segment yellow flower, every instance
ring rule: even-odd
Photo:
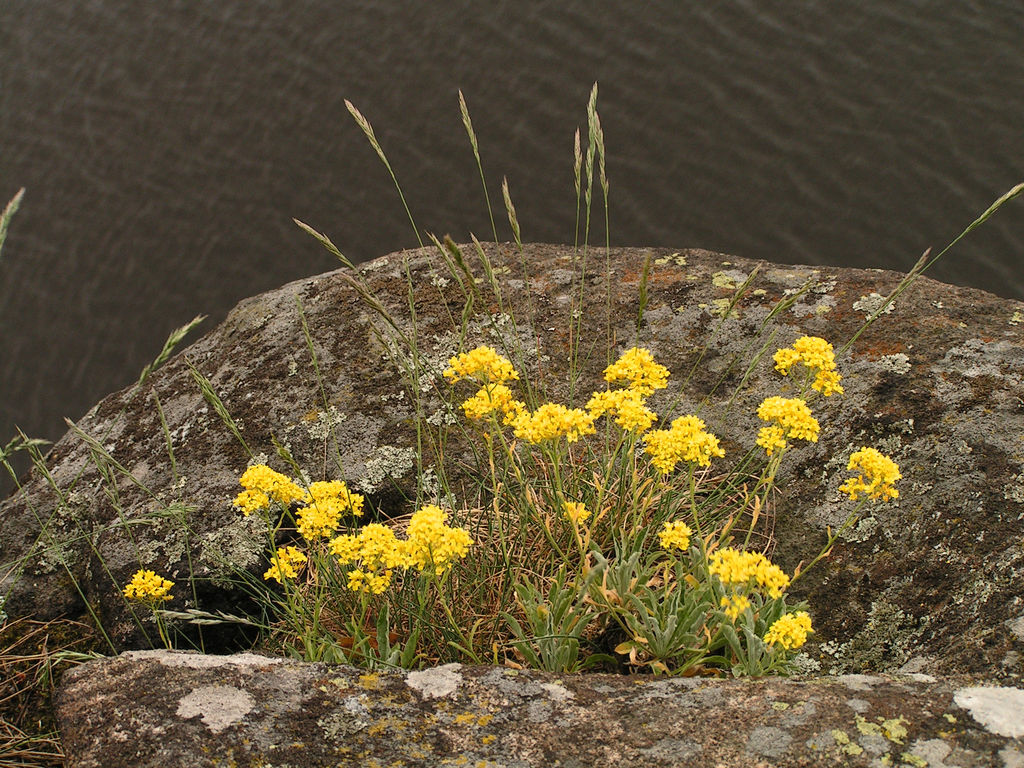
[[[737,550],[733,548],[723,548],[710,555],[709,573],[718,576],[724,585],[746,585],[753,581],[772,598],[780,598],[791,579],[779,568],[761,553]]]
[[[590,517],[591,513],[582,502],[565,502],[564,516],[573,523],[577,525],[584,522]]]
[[[766,450],[768,456],[771,456],[777,450],[783,450],[787,447],[788,443],[785,438],[785,431],[780,427],[776,425],[773,425],[762,428],[759,432],[756,444]]]
[[[744,595],[737,594],[730,596],[723,596],[720,602],[720,606],[729,618],[735,622],[741,613],[752,606],[749,598]]]
[[[499,354],[491,347],[482,345],[469,352],[458,355],[450,359],[449,366],[443,373],[444,377],[455,383],[465,378],[472,377],[483,383],[498,383],[519,378],[510,361]]]
[[[696,416],[686,415],[673,420],[670,430],[656,430],[647,434],[645,452],[652,456],[651,463],[662,475],[672,471],[679,461],[691,462],[703,467],[709,466],[712,457],[724,457],[724,450],[720,448],[718,438],[705,430],[705,423]]]
[[[407,552],[408,562],[422,572],[432,568],[434,575],[439,576],[449,569],[455,561],[464,557],[468,552],[469,547],[474,543],[468,531],[462,528],[454,528],[446,525],[446,515],[440,508],[433,505],[425,505],[412,516],[407,533],[408,537]]]
[[[241,477],[240,482],[245,491],[236,498],[234,504],[246,514],[265,508],[271,500],[287,507],[294,501],[304,501],[308,498],[306,492],[289,478],[261,464],[248,467]],[[264,498],[268,500],[261,506],[257,506]]]
[[[336,537],[329,542],[329,549],[337,558],[340,565],[357,565],[348,573],[347,586],[351,591],[361,591],[370,594],[382,594],[391,584],[393,568],[407,568],[411,563],[407,543],[398,539],[390,527],[377,523],[372,523],[363,527],[358,535],[344,534]]]
[[[131,580],[123,589],[123,595],[127,598],[153,604],[158,602],[171,600],[173,596],[168,593],[174,585],[171,581],[159,576],[152,570],[139,569],[133,576]]]
[[[275,553],[271,558],[271,566],[264,574],[264,580],[273,579],[281,583],[287,578],[297,578],[298,570],[307,561],[307,556],[293,545],[292,546],[278,547]]]
[[[390,586],[392,575],[390,569],[383,572],[368,572],[361,569],[354,569],[348,573],[347,588],[352,591],[378,595],[382,594]]]
[[[851,455],[847,469],[860,471],[859,477],[849,479],[840,486],[840,490],[848,494],[855,501],[860,493],[866,493],[871,499],[878,500],[896,499],[899,494],[893,483],[902,478],[897,464],[874,448],[866,447],[855,452]]]
[[[233,501],[233,505],[240,510],[246,516],[254,512],[259,512],[269,507],[270,503],[270,499],[268,495],[262,491],[253,488],[241,492]]]
[[[643,396],[636,389],[625,389],[623,390],[611,390],[594,393],[585,407],[595,420],[607,413],[614,414],[618,425],[628,431],[644,432],[649,429],[658,416],[645,406]]]
[[[569,443],[576,442],[582,435],[591,434],[595,431],[593,426],[594,418],[590,413],[580,409],[569,409],[562,405],[553,403],[544,403],[533,412],[523,412],[512,421],[515,436],[534,444],[564,436]]]
[[[787,376],[794,364],[801,363],[811,372],[815,372],[815,379],[811,387],[826,396],[833,394],[843,394],[844,390],[839,384],[841,377],[836,371],[833,346],[821,337],[803,336],[795,341],[792,348],[779,349],[774,356],[776,370]]]
[[[505,423],[510,423],[510,419],[525,411],[525,404],[520,401],[514,399],[511,391],[506,385],[498,383],[484,385],[475,395],[464,402],[462,407],[467,417],[471,419],[482,419],[497,411],[505,416]]]
[[[801,611],[784,615],[774,622],[765,635],[764,639],[769,645],[777,643],[789,650],[799,649],[806,641],[807,635],[813,633],[810,616],[805,612]]]
[[[811,387],[826,396],[833,394],[844,394],[844,389],[839,383],[841,377],[836,371],[819,371]]]
[[[692,530],[682,521],[671,521],[666,523],[658,535],[662,549],[667,550],[677,549],[685,552],[689,548],[690,538],[692,534]]]
[[[349,512],[356,517],[362,516],[364,501],[363,495],[351,492],[343,481],[322,481],[310,484],[307,500],[307,505],[299,509],[296,514],[297,531],[308,541],[331,535],[341,524],[341,516]]]
[[[607,367],[604,372],[606,381],[613,382],[624,380],[629,380],[629,389],[633,390],[644,396],[649,395],[657,389],[663,389],[667,387],[668,369],[654,361],[653,354],[648,349],[634,347],[624,352],[615,363]]]
[[[340,564],[345,565],[352,563],[358,560],[360,551],[360,541],[357,535],[343,534],[332,539],[329,543],[329,549],[337,558]]]
[[[805,400],[798,398],[790,399],[774,396],[765,399],[758,408],[757,415],[761,420],[775,423],[760,431],[756,444],[765,448],[769,456],[776,450],[786,449],[788,438],[801,439],[813,442],[817,441],[820,428],[818,422],[813,416]]]
[[[376,523],[365,525],[361,530],[358,537],[360,546],[359,556],[363,566],[372,570],[391,569],[398,567],[405,567],[408,561],[405,544],[397,539],[392,529],[388,526]]]

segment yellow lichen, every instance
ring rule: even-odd
[[[903,744],[908,734],[905,724],[906,721],[901,717],[885,720],[879,718],[882,732],[885,737],[891,741],[898,744]]]
[[[864,750],[857,744],[851,741],[850,737],[845,731],[838,729],[832,729],[831,734],[840,752],[847,755],[854,756],[862,754]]]
[[[381,686],[381,681],[379,675],[375,673],[367,673],[359,676],[359,685],[364,688],[370,690],[378,690]]]

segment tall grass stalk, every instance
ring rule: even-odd
[[[8,228],[11,220],[19,208],[24,196],[25,189],[21,188],[9,202],[0,214],[0,253],[2,253],[3,246],[6,239]]]

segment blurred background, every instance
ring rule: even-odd
[[[611,183],[611,238],[614,244],[704,248],[775,262],[908,269],[927,246],[943,246],[998,196],[1024,178],[1024,58],[1021,54],[1024,6],[1019,0],[952,1],[622,2],[579,0],[536,2],[293,0],[118,2],[111,0],[4,0],[0,5],[0,205],[27,188],[0,261],[0,445],[19,427],[30,435],[54,439],[104,395],[132,383],[174,328],[205,312],[209,331],[239,299],[338,265],[291,221],[294,216],[327,233],[356,262],[416,244],[387,173],[344,108],[350,98],[372,122],[422,228],[462,240],[491,233],[474,162],[459,116],[457,90],[462,88],[472,113],[493,198],[499,202],[501,177],[508,177],[525,241],[572,242],[574,221],[572,141],[593,82],[598,80]],[[935,267],[930,276],[1024,299],[1024,201],[1018,198]]]

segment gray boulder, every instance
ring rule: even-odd
[[[230,505],[249,456],[200,392],[187,363],[209,378],[252,453],[274,456],[274,437],[315,477],[336,475],[329,432],[337,434],[344,477],[366,491],[375,515],[386,517],[410,511],[407,496],[417,470],[413,407],[383,346],[394,331],[367,307],[340,271],[296,282],[240,303],[220,326],[162,367],[144,383],[104,398],[47,456],[47,477],[34,472],[0,508],[0,589],[10,615],[81,615],[87,599],[120,648],[142,643],[117,591],[137,568],[146,567],[182,580],[195,573],[197,605],[183,592],[170,607],[239,612],[245,608],[228,577],[234,567],[261,573],[267,567],[261,534]],[[877,507],[796,588],[811,604],[817,633],[804,658],[809,671],[844,673],[902,671],[971,676],[1012,685],[1021,681],[1024,622],[1024,304],[922,278],[838,360],[847,392],[821,406],[822,438],[795,450],[784,463],[774,515],[775,557],[788,571],[820,550],[828,527],[842,523],[852,504],[838,491],[851,450],[876,445],[897,459],[903,472],[898,503]],[[581,334],[603,351],[609,327],[617,350],[641,342],[673,371],[673,383],[656,406],[678,397],[684,411],[703,406],[701,414],[733,455],[752,444],[758,424],[754,411],[763,397],[781,392],[785,382],[771,369],[771,352],[804,334],[825,336],[839,347],[904,275],[885,271],[772,265],[696,250],[616,249],[590,251]],[[521,254],[509,246],[487,246],[503,289],[503,304],[487,292],[470,319],[470,345],[513,330],[506,313],[513,310],[524,347],[536,350],[529,363],[562,382],[569,341],[572,250],[561,246],[527,245]],[[407,289],[411,284],[424,365],[437,377],[455,348],[464,295],[435,252],[427,249],[386,256],[359,267],[359,273],[405,334],[412,330]],[[762,342],[753,339],[761,327],[769,347],[730,408],[726,404]],[[297,298],[316,351],[324,392],[311,366]],[[605,357],[599,352],[584,371],[584,386],[596,386]],[[647,303],[637,330],[641,273],[650,257]],[[809,287],[788,310],[771,316],[771,307],[809,282]],[[441,400],[426,398],[427,417],[448,419]],[[734,308],[729,299],[757,267],[758,272]],[[239,646],[245,639],[223,637],[222,650]],[[610,299],[605,299],[605,266],[611,271]]]
[[[345,666],[299,663],[249,654],[219,657],[148,650],[90,663],[67,674],[56,705],[70,768],[176,768],[294,766],[483,766],[509,768],[561,766],[778,766],[846,765],[861,766],[1018,766],[1024,759],[1024,689],[996,686],[982,687],[924,676],[849,675],[811,680],[720,680],[703,678],[639,680],[631,677],[600,674],[565,676],[454,664],[415,672],[369,672]]]

